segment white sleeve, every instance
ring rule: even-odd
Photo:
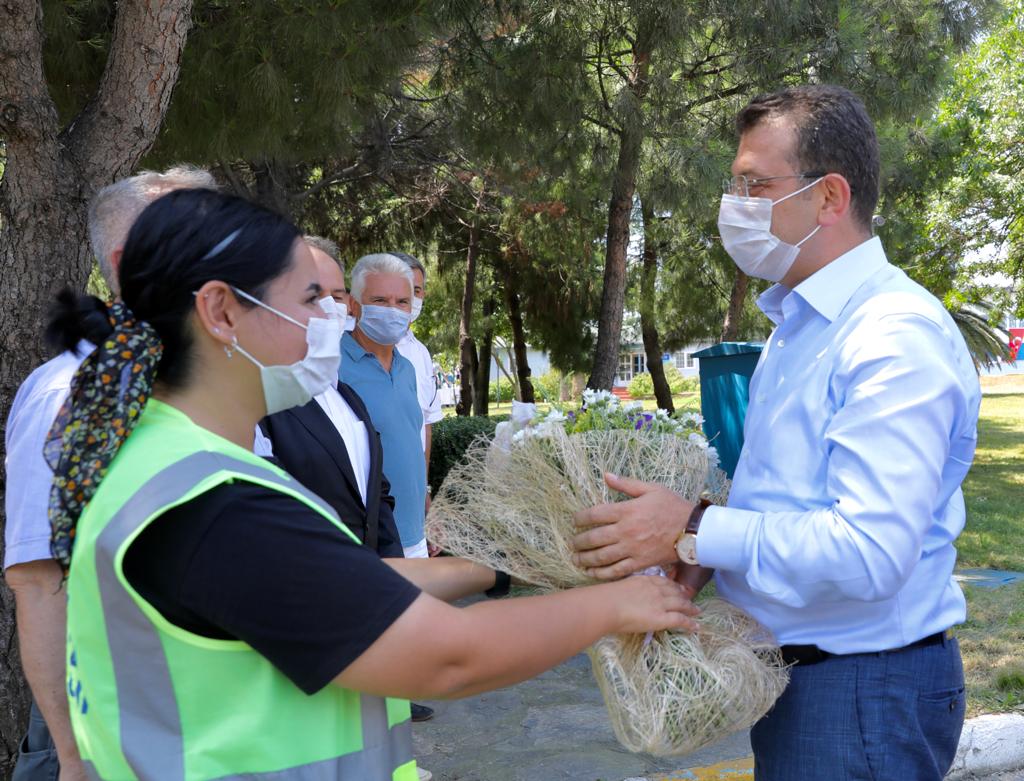
[[[27,562],[52,558],[50,547],[51,530],[48,517],[48,507],[53,474],[43,456],[43,448],[52,425],[68,394],[68,387],[58,387],[30,396],[11,410],[6,433],[6,481],[5,504],[6,515],[4,568]]]

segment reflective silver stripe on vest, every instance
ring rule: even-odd
[[[158,473],[136,490],[100,533],[95,548],[96,570],[118,693],[120,713],[121,747],[129,766],[140,779],[184,779],[184,749],[176,697],[158,631],[121,584],[114,563],[118,550],[149,516],[179,500],[205,477],[225,470],[279,485],[304,496],[335,519],[337,515],[328,504],[292,479],[282,478],[268,469],[216,452],[205,451],[192,454]],[[345,781],[390,779],[394,769],[412,759],[411,725],[408,720],[388,730],[385,700],[361,694],[363,750],[333,759],[266,774],[246,774],[230,778],[295,779],[302,781]]]

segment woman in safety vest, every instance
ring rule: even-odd
[[[50,510],[54,554],[68,569],[68,684],[72,721],[82,758],[97,778],[177,780],[253,778],[415,781],[407,698],[455,698],[510,685],[556,665],[609,633],[693,627],[694,610],[677,584],[665,578],[641,577],[554,594],[453,608],[444,601],[494,586],[495,572],[462,560],[382,560],[360,544],[325,503],[280,469],[251,453],[255,424],[268,413],[303,404],[338,380],[340,325],[321,309],[315,264],[296,228],[281,217],[240,199],[206,190],[181,190],[162,197],[146,209],[130,231],[118,271],[122,300],[113,304],[65,293],[50,331],[66,346],[87,337],[97,348],[83,363],[46,449],[55,474]]]

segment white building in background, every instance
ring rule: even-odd
[[[618,369],[615,380],[615,386],[627,386],[634,377],[647,371],[647,356],[642,344],[625,344],[621,347]],[[699,359],[694,357],[695,353],[707,347],[712,343],[699,343],[701,344],[688,345],[680,350],[662,355],[662,362],[668,365],[674,365],[683,376],[691,376],[695,377],[699,375]]]
[[[618,370],[614,381],[616,386],[627,386],[634,377],[647,371],[647,361],[645,352],[642,344],[632,343],[622,345],[620,350]],[[662,359],[664,363],[673,365],[685,376],[699,376],[699,360],[692,355],[708,346],[711,342],[690,345],[671,353],[664,353]],[[551,370],[550,361],[546,353],[529,347],[527,355],[532,376],[539,376]],[[499,376],[504,377],[504,373],[499,370],[496,357],[491,358],[490,380],[495,381]],[[502,350],[500,359],[506,371],[511,371],[506,354]]]

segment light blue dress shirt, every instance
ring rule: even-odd
[[[782,644],[814,644],[836,654],[896,649],[965,620],[965,599],[952,574],[957,554],[953,544],[965,524],[965,506],[960,486],[973,460],[980,395],[977,373],[958,329],[939,301],[887,261],[879,239],[872,238],[825,266],[792,290],[776,284],[759,298],[758,305],[776,325],[751,380],[744,444],[726,508],[708,508],[697,536],[697,556],[703,565],[715,568],[718,592],[765,624]]]
[[[417,390],[417,377],[413,365],[394,348],[391,371],[387,371],[373,354],[361,347],[350,332],[342,336],[342,358],[339,374],[341,381],[351,386],[363,401],[380,436],[383,453],[383,471],[390,484],[390,492],[395,500],[394,516],[403,548],[410,548],[423,542],[426,493],[426,465],[420,435],[423,420]]]

